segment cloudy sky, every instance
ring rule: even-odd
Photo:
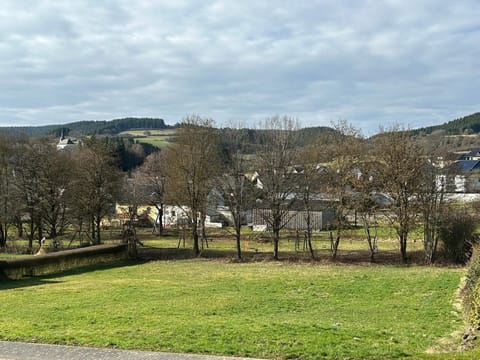
[[[287,114],[298,118],[303,126],[329,125],[338,120],[347,120],[367,134],[375,132],[382,126],[399,124],[409,128],[437,124],[480,111],[480,2],[476,0],[377,0],[285,1],[231,0],[213,1],[177,0],[155,1],[108,0],[78,1],[5,0],[0,3],[0,126],[57,124],[81,120],[106,120],[129,116],[161,117],[172,125],[191,113],[213,118],[220,127],[241,123],[254,126],[267,117],[277,114]]]

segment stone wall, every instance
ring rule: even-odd
[[[26,276],[38,276],[56,273],[75,268],[99,264],[107,264],[126,259],[128,258],[128,253],[127,244],[122,244],[118,245],[100,245],[83,248],[61,251],[48,254],[17,259],[0,260],[0,278],[15,279],[19,279]]]

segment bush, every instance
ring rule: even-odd
[[[471,254],[472,246],[475,240],[474,234],[475,228],[475,218],[462,209],[451,208],[445,212],[440,229],[439,236],[442,243],[442,249],[445,257],[449,260],[458,263],[466,263],[469,259]]]
[[[473,328],[477,328],[480,324],[480,283],[477,283],[473,289],[472,293],[470,295],[468,303],[464,304],[466,311],[468,308],[468,319],[469,323]]]
[[[462,292],[463,294],[463,301],[465,314],[469,322],[472,326],[476,328],[480,323],[480,256],[477,248],[473,257],[470,262],[465,278],[465,284]]]

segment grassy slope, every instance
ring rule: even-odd
[[[164,130],[132,130],[121,132],[118,136],[126,135],[134,137],[138,142],[148,143],[161,148],[166,147],[172,146],[173,142],[172,141],[176,136],[176,129],[166,129]],[[146,136],[144,131],[148,131],[151,135]]]
[[[263,263],[234,264],[215,261],[189,260],[170,262],[154,262],[119,268],[104,268],[93,272],[73,273],[64,276],[0,283],[2,299],[0,303],[0,338],[57,343],[80,344],[126,348],[240,355],[270,358],[398,358],[411,355],[416,357],[462,326],[461,318],[452,305],[463,270],[431,267],[336,266],[301,264]]]

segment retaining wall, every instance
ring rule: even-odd
[[[17,259],[0,260],[0,278],[15,279],[19,279],[26,276],[35,276],[51,274],[79,267],[92,265],[113,263],[117,261],[128,259],[128,249],[127,244],[121,244],[119,245],[100,245],[63,251],[59,251],[54,253]]]

